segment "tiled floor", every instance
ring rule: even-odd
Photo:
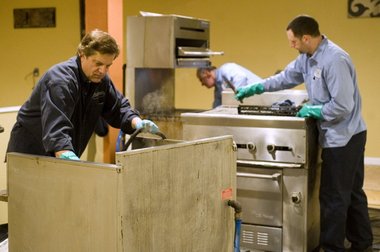
[[[380,178],[380,167],[378,166],[367,166],[365,169],[364,189],[367,195],[369,206],[369,207],[374,208],[380,209],[380,182],[379,184]]]
[[[373,248],[377,250],[374,251],[380,251],[380,209],[375,209],[371,208],[370,207],[369,212],[371,223],[373,234],[374,239],[373,244]]]
[[[376,252],[380,251],[380,182],[379,184],[380,178],[380,166],[367,166],[365,172],[364,189],[367,195],[369,207],[369,212],[374,238],[373,247]]]

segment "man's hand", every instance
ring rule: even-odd
[[[298,117],[311,117],[319,120],[323,119],[322,112],[321,114],[322,106],[323,105],[313,105],[305,104],[296,115]]]
[[[235,95],[235,99],[240,101],[241,100],[247,97],[252,96],[256,94],[261,94],[264,92],[264,88],[263,84],[259,83],[257,84],[252,84],[244,87],[238,88]]]
[[[70,151],[61,151],[61,152],[58,156],[59,158],[71,160],[80,160],[76,155],[74,152]]]
[[[158,126],[153,122],[149,120],[141,120],[141,119],[137,121],[136,126],[135,126],[137,130],[138,130],[142,129],[143,132],[149,132],[153,134],[155,134],[160,131],[159,130]]]

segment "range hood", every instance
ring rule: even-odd
[[[147,16],[130,16],[127,20],[127,33],[128,39],[127,49],[128,65],[133,67],[148,68],[166,68],[189,67],[203,67],[211,65],[210,56],[219,55],[223,55],[223,52],[215,52],[210,49],[210,22],[207,20],[196,18],[174,15],[149,15]]]

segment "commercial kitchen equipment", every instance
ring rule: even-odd
[[[7,171],[8,179],[9,251],[100,251],[152,251],[156,252],[179,251],[233,251],[234,229],[234,210],[226,204],[230,199],[236,200],[236,153],[231,135],[192,141],[157,140],[144,138],[130,151],[116,153],[116,164],[109,164],[66,160],[49,157],[12,153],[8,153]]]
[[[146,116],[158,123],[160,128],[167,134],[168,138],[175,139],[182,139],[180,127],[181,127],[180,112],[189,111],[188,108],[179,107],[176,91],[185,80],[180,77],[189,73],[195,78],[195,68],[206,66],[210,66],[210,57],[214,55],[222,55],[224,52],[215,52],[210,49],[210,22],[204,19],[175,15],[152,15],[144,13],[139,16],[129,16],[127,19],[127,69],[126,73],[127,87],[127,95],[135,108],[141,112],[143,116]]]
[[[319,203],[318,198],[320,165],[317,128],[314,120],[295,117],[296,112],[307,99],[306,92],[299,90],[290,90],[264,94],[247,98],[242,105],[233,98],[234,93],[230,91],[222,94],[222,105],[214,109],[199,113],[185,113],[181,115],[183,123],[183,138],[187,140],[222,135],[232,135],[238,149],[237,160],[237,199],[241,204],[243,209],[242,218],[242,226],[240,244],[242,251],[311,251],[318,246],[319,238]]]

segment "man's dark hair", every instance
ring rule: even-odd
[[[81,42],[78,47],[77,51],[78,55],[84,55],[88,57],[89,56],[96,54],[97,52],[101,54],[114,54],[115,58],[119,55],[120,51],[118,46],[115,40],[112,36],[105,32],[96,29],[90,32],[84,36]]]
[[[216,67],[214,66],[209,66],[207,67],[202,67],[197,69],[196,76],[197,74],[198,79],[201,79],[202,75],[205,71],[209,72],[216,69]]]
[[[300,15],[291,21],[287,27],[286,30],[292,30],[293,33],[295,37],[300,38],[304,35],[310,35],[314,37],[320,36],[319,26],[317,21],[313,18],[309,16],[305,15]]]

